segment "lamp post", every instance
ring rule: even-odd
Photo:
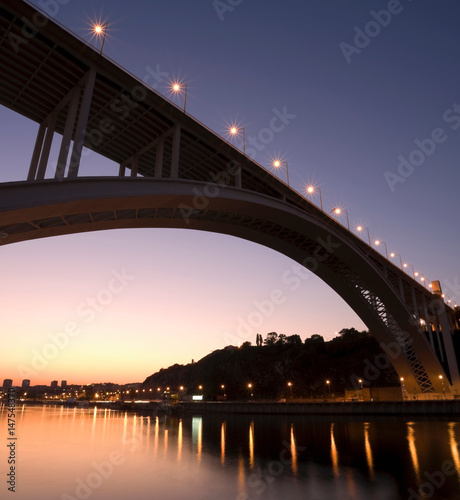
[[[290,399],[292,399],[292,382],[288,382],[287,384],[289,388],[290,394]]]
[[[332,209],[331,212],[336,213],[334,214],[339,215],[343,212],[347,213],[346,214],[347,220],[347,226],[348,230],[350,230],[349,219],[348,211],[339,207],[336,207]]]
[[[393,252],[389,255],[393,258],[396,256],[398,256],[399,257],[401,269],[403,270],[403,265],[402,260],[400,255]]]
[[[378,245],[383,244],[385,248],[386,257],[388,260],[388,255],[387,246],[385,242],[379,240],[375,240],[375,242],[374,242],[376,246],[380,246]]]
[[[405,263],[404,262],[403,266],[406,270],[407,267],[411,267],[412,269],[413,275],[414,280],[419,274],[418,272],[415,272],[414,267],[412,265]]]
[[[108,23],[106,22],[103,24],[98,24],[94,26],[94,33],[95,33],[97,37],[102,36],[101,48],[100,49],[100,54],[102,54],[105,40],[107,32]]]
[[[328,388],[328,391],[330,397],[330,380],[326,380],[326,384]]]
[[[243,138],[243,153],[245,156],[245,128],[243,127],[239,128],[235,126],[232,126],[229,130],[229,131],[231,135],[238,136],[241,129],[242,132]]]
[[[276,169],[281,168],[282,164],[286,166],[287,184],[289,187],[289,177],[288,166],[288,162],[286,161],[275,160],[273,163],[273,167]]]
[[[317,187],[310,185],[305,188],[307,194],[313,194],[317,191],[318,191],[320,200],[320,207],[323,212],[322,196],[321,189],[318,187]]]
[[[182,94],[182,84],[178,82],[173,82],[171,87],[173,91],[173,92]],[[184,91],[183,89],[184,94],[184,98],[183,109],[184,113],[186,112],[186,108],[187,90],[187,82],[185,82],[184,85]]]
[[[443,399],[445,399],[445,390],[443,382],[443,375],[439,375],[439,379],[441,380],[443,393]]]
[[[253,387],[252,383],[248,383],[248,385],[247,385],[251,400],[252,400],[253,394]]]
[[[404,382],[404,377],[400,377],[401,386],[401,390],[403,401],[405,400],[404,389],[405,389]]]
[[[359,226],[356,228],[359,233],[365,229],[367,231],[368,239],[369,246],[371,246],[371,242],[369,230],[367,227]]]

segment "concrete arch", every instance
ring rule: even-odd
[[[288,256],[314,273],[340,295],[361,318],[386,352],[399,375],[404,378],[407,391],[411,393],[442,393],[443,389],[452,390],[444,371],[413,315],[378,267],[336,223],[331,223],[282,200],[238,188],[183,180],[163,180],[143,178],[93,178],[60,181],[56,180],[8,183],[0,186],[0,244],[7,244],[34,239],[82,232],[122,228],[160,227],[204,230],[243,238],[266,246]],[[443,385],[438,375],[443,375]]]

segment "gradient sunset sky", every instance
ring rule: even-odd
[[[110,24],[103,52],[180,105],[183,97],[169,96],[171,80],[188,81],[187,112],[224,137],[230,122],[245,127],[247,141],[259,144],[247,153],[268,168],[276,155],[288,162],[291,185],[299,192],[312,181],[322,189],[324,209],[339,205],[348,211],[352,228],[361,225],[369,228],[372,239],[379,239],[429,280],[439,280],[453,304],[460,301],[459,228],[460,88],[458,2],[343,0],[278,1],[244,0],[234,7],[226,0],[169,1],[71,0],[51,13],[61,23],[99,49],[100,40],[91,39],[90,22],[101,18]],[[124,383],[141,381],[162,367],[198,359],[216,349],[248,340],[255,343],[256,333],[299,334],[303,339],[317,333],[330,340],[342,327],[366,328],[357,315],[331,290],[311,273],[296,291],[283,282],[282,275],[296,266],[293,261],[271,250],[237,238],[186,230],[130,229],[58,237],[2,246],[2,347],[0,351],[0,379],[12,378],[16,384],[29,377],[33,385],[64,379],[71,383],[111,382]],[[2,155],[0,183],[26,179],[38,125],[0,106],[0,140]],[[244,326],[250,316],[274,289],[281,289],[285,300],[255,328]],[[119,167],[92,152],[84,158],[80,175],[115,175]],[[90,313],[89,301],[108,286],[118,272],[130,277],[101,309]],[[293,116],[284,131],[274,133],[271,141],[263,145],[258,137],[276,112],[284,110]],[[68,341],[53,357],[50,336]],[[50,359],[41,364],[39,358],[47,348]],[[72,337],[60,335],[66,328],[78,332]],[[54,2],[32,1],[38,6],[58,5]],[[401,162],[412,160],[415,166],[400,167]],[[425,141],[435,135],[439,142]],[[285,171],[275,173],[285,180]]]

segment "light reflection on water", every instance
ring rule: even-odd
[[[17,497],[23,500],[90,498],[104,500],[144,499],[181,500],[226,499],[239,500],[265,499],[362,500],[392,500],[409,499],[412,491],[423,499],[460,499],[460,465],[458,423],[453,420],[416,419],[408,422],[400,418],[366,417],[366,420],[335,417],[218,415],[172,416],[137,415],[102,409],[73,409],[61,407],[29,407],[18,409],[18,456]],[[425,483],[437,472],[437,478],[446,462],[452,463],[451,474],[434,486]],[[1,436],[7,430],[7,418],[4,406],[0,411]],[[2,446],[0,461],[6,473],[6,447]]]

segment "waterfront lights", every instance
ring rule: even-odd
[[[242,132],[243,140],[243,153],[245,156],[245,129],[244,127],[240,127],[240,128],[234,125],[231,125],[229,129],[229,133],[233,136],[234,136],[238,137],[241,129]]]
[[[365,229],[367,231],[368,239],[369,246],[371,246],[371,243],[369,229],[360,225],[356,228],[359,233]]]
[[[100,54],[102,54],[105,40],[107,32],[108,24],[107,22],[103,23],[95,23],[93,26],[93,32],[96,37],[97,38],[102,37],[101,47],[100,50]]]
[[[393,258],[397,256],[399,257],[401,268],[403,271],[403,265],[402,260],[400,255],[393,252],[389,255]]]
[[[276,169],[280,169],[284,164],[286,168],[287,181],[288,187],[289,185],[289,176],[288,167],[288,163],[287,161],[283,161],[276,159],[273,163],[273,167]]]
[[[380,246],[378,245],[383,244],[385,248],[386,257],[388,260],[388,254],[387,247],[386,243],[382,241],[377,239],[378,240],[374,240],[376,241],[374,242],[376,246]]]
[[[184,114],[186,110],[187,88],[187,83],[186,81],[183,85],[182,83],[177,81],[173,81],[172,83],[171,81],[171,89],[173,93],[178,94],[184,94],[184,99],[183,108]]]
[[[310,186],[306,186],[305,191],[308,194],[312,195],[316,193],[317,190],[319,194],[320,203],[320,207],[322,211],[323,210],[322,197],[321,189],[312,185],[308,185]]]
[[[349,219],[348,211],[339,207],[334,207],[331,211],[331,213],[335,213],[337,215],[341,215],[343,211],[346,215],[347,219],[347,226],[348,230],[350,230]]]

